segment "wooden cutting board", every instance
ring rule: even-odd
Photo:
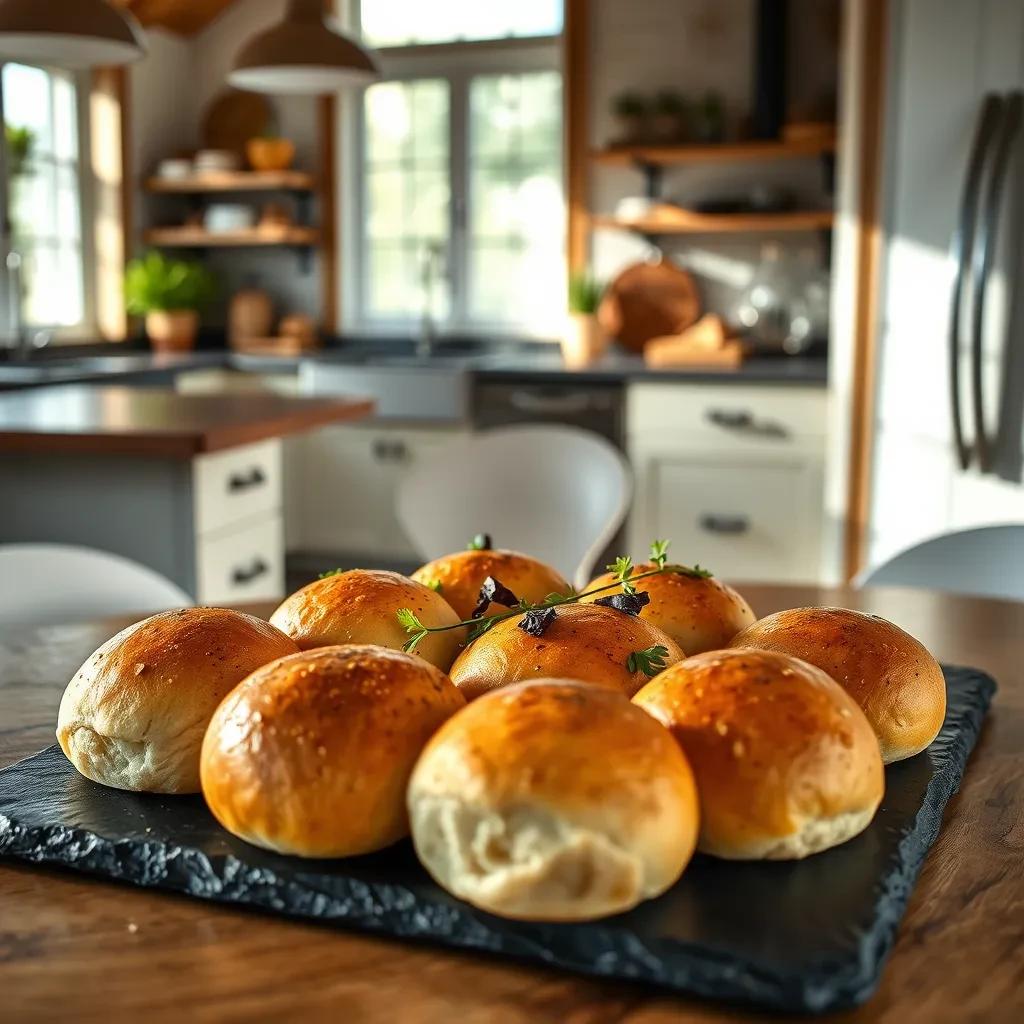
[[[698,320],[701,314],[701,302],[697,285],[690,274],[668,259],[663,258],[657,262],[638,262],[627,267],[607,287],[598,312],[599,321],[606,332],[632,351],[642,351],[646,342],[655,337],[679,334]]]

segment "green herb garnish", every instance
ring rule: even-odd
[[[342,574],[348,570],[341,568],[335,568],[321,573],[318,575],[318,579],[323,579]]]
[[[631,594],[635,593],[635,588],[630,580],[634,567],[631,557],[627,555],[625,556],[618,556],[614,562],[607,565],[606,568],[615,575],[625,594]]]
[[[656,675],[665,668],[667,663],[668,649],[661,645],[654,645],[648,648],[632,652],[627,659],[627,667],[630,672],[642,671],[649,677]]]
[[[492,540],[490,535],[486,533],[481,533],[474,536],[467,545],[467,550],[492,550]]]

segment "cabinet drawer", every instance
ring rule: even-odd
[[[650,537],[671,538],[673,557],[687,564],[699,563],[719,576],[734,580],[807,581],[817,579],[821,569],[822,507],[820,463],[808,461],[774,463],[710,460],[693,457],[664,456],[654,459],[647,469],[646,521]]]
[[[282,500],[281,459],[281,442],[273,439],[225,451],[197,456],[193,462],[193,481],[195,528],[197,534],[203,535],[281,508]]]
[[[272,514],[240,528],[201,538],[197,545],[197,600],[205,604],[233,604],[282,598],[285,589],[283,527],[280,515]]]
[[[631,435],[644,434],[699,439],[701,443],[721,448],[755,447],[780,451],[801,444],[802,439],[823,437],[826,431],[827,397],[824,389],[755,387],[730,385],[636,384],[629,387],[627,401],[627,432]]]

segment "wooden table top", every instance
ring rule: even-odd
[[[72,1016],[78,1021],[119,1019],[229,1021],[276,1018],[405,1024],[668,1024],[749,1019],[744,1012],[620,983],[603,982],[509,963],[480,954],[456,952],[335,930],[5,861],[0,866],[0,1018],[15,1020]],[[878,992],[866,1006],[828,1019],[903,1024],[1020,1021],[1024,1014],[1024,605],[909,591],[750,586],[742,589],[759,614],[805,604],[837,604],[869,610],[894,620],[919,637],[943,661],[978,666],[995,676],[1000,688],[958,796],[947,807],[942,833],[927,859]],[[128,620],[109,620],[74,626],[0,631],[0,767],[52,744],[59,698],[68,679],[88,654]]]
[[[0,393],[0,452],[122,454],[186,459],[197,455],[303,431],[322,425],[364,418],[374,410],[371,399],[298,397],[267,393],[183,394],[167,389],[93,385],[65,385]]]

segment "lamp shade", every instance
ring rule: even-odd
[[[0,0],[0,61],[19,61],[48,64],[71,68],[125,64],[141,58],[145,54],[144,36],[136,20],[128,13],[116,10],[104,0]]]
[[[323,11],[323,0],[290,0],[283,22],[254,36],[241,50],[228,77],[230,85],[251,91],[278,94],[322,94],[336,91],[347,86],[366,84],[379,76],[379,70],[371,53],[353,40],[327,27]]]

